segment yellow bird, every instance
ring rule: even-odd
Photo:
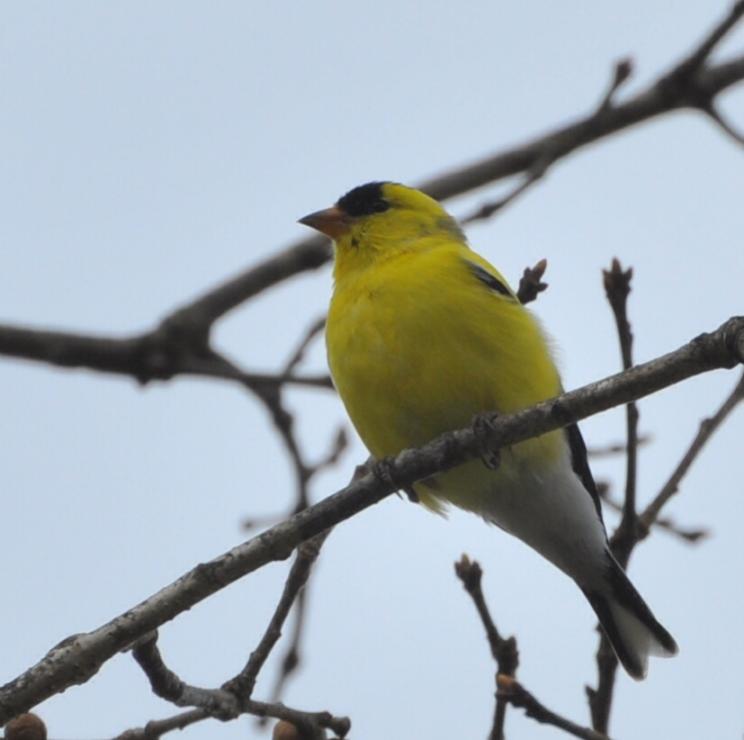
[[[503,276],[481,256],[471,250],[457,222],[433,199],[419,191],[393,182],[371,182],[348,191],[333,207],[310,214],[300,221],[335,240],[334,288],[326,329],[328,359],[334,383],[357,431],[373,456],[379,459],[424,444],[441,433],[470,424],[476,414],[487,411],[508,414],[559,394],[563,388],[545,336],[533,314],[523,307]],[[636,680],[645,677],[649,654],[668,656],[678,651],[673,637],[659,623],[610,552],[595,484],[587,462],[586,449],[577,424],[503,449],[497,468],[477,459],[413,485],[420,502],[437,511],[450,504],[470,510],[522,540],[575,580],[589,601],[623,666]]]

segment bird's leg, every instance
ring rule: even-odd
[[[477,414],[473,419],[472,423],[472,427],[479,449],[481,459],[486,467],[492,470],[498,469],[501,459],[500,450],[493,450],[489,448],[486,441],[489,434],[493,428],[493,422],[497,415],[492,412]]]

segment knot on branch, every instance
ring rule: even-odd
[[[739,364],[744,363],[744,316],[736,316],[729,319],[715,331],[703,333],[694,338],[691,343],[694,347],[699,357],[711,367],[732,368]]]

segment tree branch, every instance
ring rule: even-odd
[[[326,376],[298,376],[285,372],[276,375],[244,372],[215,352],[202,347],[197,352],[178,337],[160,329],[144,334],[123,338],[83,335],[73,333],[24,328],[0,324],[0,354],[30,360],[34,360],[61,367],[86,369],[130,376],[142,384],[157,380],[169,380],[177,375],[196,376],[234,381],[253,389],[289,384],[332,389],[331,380]]]
[[[515,637],[505,638],[501,636],[492,618],[484,597],[481,584],[482,576],[482,570],[480,564],[476,561],[471,561],[464,553],[460,560],[455,563],[455,571],[465,590],[471,597],[485,629],[492,656],[497,664],[497,683],[499,674],[512,678],[516,673],[519,662],[519,655]],[[489,735],[489,740],[503,740],[506,711],[509,702],[497,692],[495,712],[491,731]]]
[[[744,373],[740,379],[713,416],[701,422],[699,429],[690,446],[669,478],[657,495],[649,504],[640,516],[641,532],[642,538],[646,537],[651,526],[659,521],[658,517],[662,508],[678,490],[682,480],[709,440],[729,415],[744,398]]]
[[[636,532],[636,497],[638,434],[638,422],[639,416],[638,407],[633,401],[626,405],[626,481],[624,502],[621,520],[613,539],[614,543],[613,552],[625,568]],[[612,310],[617,329],[621,352],[622,367],[627,371],[633,364],[632,352],[633,336],[627,313],[627,301],[631,288],[633,269],[622,270],[619,260],[614,258],[610,270],[603,271],[603,282],[606,294]]]
[[[133,656],[147,676],[155,694],[181,707],[195,707],[196,711],[183,713],[167,719],[148,723],[143,731],[151,736],[155,733],[154,727],[158,728],[158,736],[173,729],[178,729],[212,717],[227,721],[248,712],[263,717],[283,717],[275,711],[255,711],[256,702],[252,702],[251,698],[257,677],[271,651],[280,637],[283,625],[295,600],[305,585],[324,541],[331,530],[327,530],[300,545],[296,559],[289,573],[279,602],[264,634],[242,670],[218,689],[204,689],[187,684],[166,666],[157,647],[157,632],[151,632],[135,643],[132,651]],[[348,732],[350,724],[347,718],[336,718],[326,712],[322,714],[331,718],[330,724],[319,723],[320,714],[304,713],[293,710],[297,719],[301,714],[305,717],[299,726],[307,728],[311,735],[325,737],[322,727],[329,726],[342,735]],[[260,706],[276,707],[281,705],[274,703]],[[132,730],[133,737],[138,737],[138,730]]]
[[[662,530],[690,544],[695,544],[703,540],[710,535],[709,530],[703,527],[690,528],[679,525],[671,517],[657,517],[654,521],[651,526]],[[623,508],[623,504],[615,500],[609,495],[608,485],[597,482],[597,486],[599,494],[603,502],[611,509],[622,514]],[[643,537],[644,526],[640,516],[638,524],[641,535]]]
[[[292,606],[305,585],[322,546],[331,530],[327,530],[300,545],[297,551],[296,559],[286,580],[280,600],[263,636],[241,672],[224,684],[222,688],[240,697],[249,698],[252,694],[258,675],[271,651],[281,636],[283,627]]]
[[[635,543],[637,534],[636,493],[639,412],[636,404],[632,402],[626,405],[626,482],[620,522],[611,539],[611,549],[621,565],[625,568]],[[604,631],[599,628],[600,637],[596,657],[598,678],[596,690],[587,687],[586,692],[594,729],[607,734],[618,666],[618,660]],[[620,345],[622,366],[626,370],[632,366],[632,351],[633,335],[627,315],[627,303],[633,272],[632,267],[624,271],[616,257],[612,262],[610,270],[603,270],[603,282],[607,298],[612,310],[616,325]]]
[[[518,682],[514,679],[500,674],[497,678],[498,688],[498,693],[504,700],[519,708],[523,708],[528,716],[541,723],[550,725],[560,729],[573,736],[587,740],[609,740],[606,734],[581,726],[563,717],[548,709]]]
[[[561,427],[591,415],[645,396],[692,376],[718,368],[730,368],[744,361],[744,316],[728,320],[712,333],[701,335],[673,352],[613,376],[508,416],[488,415],[486,423],[444,434],[418,450],[405,450],[388,464],[392,480],[382,480],[369,473],[336,493],[209,562],[200,564],[171,584],[98,629],[70,637],[55,647],[38,663],[0,689],[0,724],[68,687],[88,681],[106,661],[141,637],[238,579],[270,562],[287,558],[299,544],[378,502],[400,488],[478,456],[483,448],[498,449]]]
[[[496,705],[493,724],[488,740],[503,740],[506,709],[509,704],[526,710],[526,715],[539,722],[549,724],[575,736],[589,740],[608,740],[606,736],[589,728],[583,727],[549,710],[518,682],[514,679],[518,666],[519,656],[515,637],[504,638],[497,629],[489,611],[481,586],[482,570],[479,564],[464,555],[455,565],[455,571],[473,602],[484,626],[492,655],[497,664],[496,683]]]
[[[66,367],[85,367],[96,370],[131,375],[143,383],[189,372],[189,361],[204,354],[209,345],[211,327],[219,318],[261,292],[297,274],[318,268],[331,259],[328,241],[321,237],[309,237],[301,240],[208,291],[171,313],[154,329],[144,334],[124,338],[86,337],[70,333],[41,331],[0,325],[0,354],[50,363]],[[721,125],[711,113],[717,96],[731,86],[744,80],[744,55],[716,65],[706,65],[709,54],[743,14],[739,1],[722,22],[689,54],[670,71],[621,104],[613,103],[613,97],[625,73],[622,62],[616,67],[614,80],[601,104],[587,115],[543,135],[421,182],[418,186],[439,200],[447,200],[500,180],[525,172],[528,180],[516,189],[521,192],[534,181],[547,162],[552,164],[585,146],[631,126],[683,108],[699,109]]]

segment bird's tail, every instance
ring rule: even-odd
[[[599,588],[582,588],[596,615],[619,660],[630,676],[637,680],[643,679],[646,675],[649,655],[669,657],[677,653],[678,647],[673,637],[658,621],[614,557],[608,554],[610,565],[607,571],[604,584]]]

